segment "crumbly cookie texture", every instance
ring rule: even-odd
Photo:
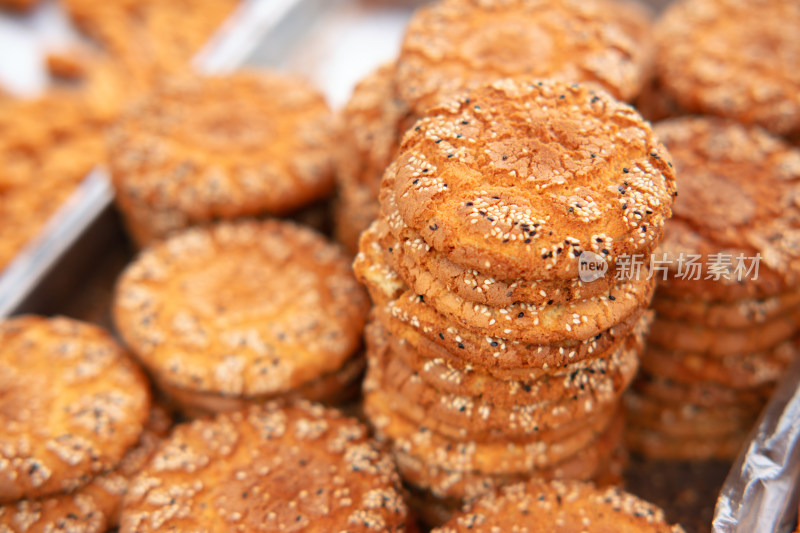
[[[579,256],[585,251],[595,252],[613,266],[623,256],[650,253],[660,238],[676,194],[675,177],[669,155],[645,121],[631,107],[587,86],[553,81],[518,82],[507,79],[484,86],[467,95],[428,110],[404,138],[398,158],[383,176],[381,206],[388,213],[387,196],[393,193],[402,222],[419,233],[426,243],[457,264],[505,279],[569,279],[578,277]]]

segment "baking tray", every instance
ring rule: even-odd
[[[395,57],[407,21],[421,1],[395,0],[255,0],[244,3],[195,60],[196,68],[208,72],[223,72],[241,67],[278,69],[304,76],[323,91],[332,107],[339,108],[346,102],[355,83],[378,65]],[[50,222],[36,241],[30,244],[0,279],[0,316],[25,312],[48,314],[62,313],[110,327],[109,308],[114,280],[133,254],[112,204],[112,194],[107,177],[101,170],[95,170]],[[634,457],[626,477],[627,489],[665,508],[670,521],[682,522],[688,533],[709,531],[717,497],[728,473],[727,487],[738,477],[726,462],[686,463],[650,461]],[[669,0],[650,0],[649,4],[658,11]]]

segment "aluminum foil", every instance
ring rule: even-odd
[[[712,529],[714,533],[788,533],[796,530],[800,481],[800,358],[789,369],[760,417],[747,445],[733,465],[720,494],[715,511]]]

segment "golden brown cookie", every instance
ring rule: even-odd
[[[751,326],[769,321],[800,306],[800,291],[796,290],[765,298],[745,298],[731,302],[713,301],[689,297],[678,298],[662,294],[657,290],[651,306],[659,316],[670,319],[696,323],[711,327],[735,328]]]
[[[348,260],[341,250],[313,231],[288,222],[274,220],[262,222],[242,221],[186,230],[145,250],[119,278],[114,304],[114,320],[122,338],[160,382],[192,391],[244,398],[283,394],[339,369],[360,349],[362,331],[368,309],[367,296],[354,278]]]
[[[741,355],[714,357],[697,353],[662,349],[650,343],[641,358],[641,368],[651,374],[686,383],[711,382],[735,389],[747,389],[758,388],[778,382],[790,364],[797,356],[797,347],[794,340],[788,340],[764,352],[758,352]]]
[[[155,404],[137,445],[128,452],[115,470],[92,479],[87,485],[69,493],[60,493],[40,499],[26,499],[0,505],[0,529],[7,533],[44,533],[52,531],[73,531],[77,533],[103,533],[117,527],[123,498],[129,482],[147,462],[156,449],[160,441],[168,432],[172,422],[166,410]]]
[[[672,154],[681,194],[674,204],[674,220],[683,222],[717,249],[703,250],[689,242],[683,251],[687,254],[708,253],[701,276],[703,281],[719,272],[726,275],[716,282],[730,285],[741,279],[758,285],[770,280],[767,269],[778,274],[785,285],[794,286],[800,279],[800,207],[795,203],[800,194],[800,150],[756,127],[743,126],[727,119],[688,117],[665,121],[654,126],[656,133]],[[760,254],[758,279],[753,279],[756,273],[736,272],[740,250],[748,257]],[[678,258],[670,256],[670,274],[677,275]],[[667,226],[665,241],[669,239],[671,221]],[[718,256],[715,261],[714,254],[728,254],[734,257]],[[673,246],[668,250],[673,254],[679,251]],[[686,281],[687,291],[693,283]],[[749,261],[744,264],[745,269],[751,265]]]
[[[774,389],[774,384],[769,384],[758,388],[738,390],[709,381],[704,381],[692,383],[684,383],[661,376],[654,376],[642,371],[631,387],[643,396],[651,397],[668,404],[675,405],[689,404],[705,407],[734,406],[755,406],[759,409],[767,401]]]
[[[755,123],[781,134],[800,132],[800,72],[797,67],[800,54],[800,37],[797,32],[786,30],[800,25],[800,5],[793,1],[683,0],[674,3],[663,15],[656,26],[655,37],[657,44],[657,69],[660,82],[671,97],[690,112],[729,117],[743,123]]]
[[[116,467],[140,437],[150,406],[150,394],[145,376],[107,332],[97,327],[62,317],[50,319],[33,316],[25,316],[0,322],[0,419],[3,430],[0,434],[0,502],[5,503],[25,498],[36,498],[79,488],[92,478]]]
[[[577,277],[581,253],[590,251],[612,268],[624,256],[649,253],[658,243],[676,191],[674,175],[668,155],[647,124],[630,106],[620,103],[606,93],[585,86],[554,81],[523,81],[501,80],[429,110],[404,137],[398,158],[382,177],[381,208],[386,210],[385,197],[393,193],[402,222],[419,233],[426,243],[458,264],[503,279],[571,279]]]
[[[735,458],[746,441],[750,429],[712,438],[706,436],[698,437],[670,437],[649,429],[636,427],[631,425],[626,430],[626,444],[630,451],[652,459],[687,461],[705,461],[714,459],[730,461]]]
[[[198,391],[173,386],[166,382],[154,378],[158,388],[176,409],[189,418],[199,418],[222,412],[240,410],[250,405],[266,403],[271,400],[289,401],[303,399],[332,406],[340,405],[356,398],[361,390],[361,380],[365,367],[365,357],[358,355],[348,359],[340,369],[324,374],[317,378],[281,394],[271,394],[243,397]]]
[[[422,298],[407,289],[397,274],[380,260],[381,248],[369,245],[357,256],[354,265],[356,274],[367,287],[376,305],[375,310],[384,326],[397,338],[407,338],[415,347],[420,345],[419,339],[423,336],[457,356],[488,368],[513,369],[540,369],[569,364],[606,351],[618,341],[628,335],[637,325],[646,328],[646,322],[640,324],[642,309],[625,320],[585,340],[567,340],[550,344],[527,344],[517,340],[489,336],[482,332],[462,327],[447,320]]]
[[[418,115],[436,100],[499,78],[522,76],[559,79],[569,82],[589,82],[605,89],[618,98],[629,100],[638,93],[645,80],[651,57],[650,22],[646,12],[634,4],[603,1],[545,3],[514,0],[499,2],[444,0],[419,9],[410,20],[401,48],[397,77],[398,93]]]
[[[410,519],[401,492],[400,480],[390,456],[379,449],[362,425],[336,411],[305,403],[283,408],[273,404],[220,415],[213,419],[201,420],[179,426],[159,448],[149,464],[133,482],[125,498],[120,529],[122,533],[205,528],[216,531],[233,529],[290,530],[316,532],[343,531],[407,531]]]
[[[653,322],[648,339],[650,344],[667,349],[697,353],[716,357],[751,353],[769,350],[795,336],[800,328],[800,307],[767,322],[749,327],[731,328],[712,328],[693,323],[657,317]]]
[[[604,276],[590,282],[584,282],[579,278],[567,280],[543,280],[529,281],[518,279],[510,281],[495,278],[472,269],[466,269],[454,263],[428,245],[421,236],[404,224],[395,208],[391,213],[380,213],[390,223],[394,233],[387,232],[388,224],[381,220],[371,229],[372,235],[366,238],[368,244],[374,237],[386,253],[388,262],[408,286],[414,286],[419,278],[432,276],[450,291],[467,301],[497,307],[505,307],[521,302],[537,305],[569,302],[607,294],[616,282],[614,275]],[[385,194],[386,206],[391,209],[395,206],[392,194]]]
[[[138,244],[143,245],[174,230],[216,219],[229,219],[266,213],[274,215],[286,214],[327,195],[333,188],[333,153],[335,138],[333,118],[322,95],[301,80],[273,73],[248,72],[218,77],[181,76],[164,81],[122,117],[110,138],[110,164],[118,203]]]
[[[546,531],[556,533],[569,533],[579,531],[588,531],[602,533],[683,533],[681,526],[668,524],[661,509],[617,488],[597,489],[594,485],[575,481],[553,481],[548,483],[537,480],[526,483],[508,486],[487,495],[458,512],[441,528],[434,529],[432,533],[493,533],[497,531]]]

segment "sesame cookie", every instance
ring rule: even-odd
[[[150,407],[150,394],[145,376],[106,332],[97,327],[61,317],[50,319],[32,316],[25,316],[0,322],[0,421],[4,431],[0,435],[0,503],[45,496],[60,492],[74,490],[86,484],[92,477],[114,468],[140,436]]]
[[[800,291],[796,290],[765,298],[746,298],[731,302],[713,301],[689,297],[679,298],[661,294],[657,290],[651,306],[659,316],[680,321],[697,323],[711,327],[735,328],[751,326],[769,321],[800,306]]]
[[[574,372],[553,380],[552,389],[562,389],[560,393],[539,396],[523,393],[508,396],[495,403],[490,395],[469,395],[464,391],[460,393],[445,392],[432,387],[388,350],[382,356],[370,350],[371,363],[367,376],[373,375],[382,386],[381,392],[395,399],[414,398],[415,402],[392,402],[395,410],[416,421],[431,426],[435,424],[458,429],[449,435],[456,438],[469,436],[473,441],[491,438],[527,440],[534,439],[555,441],[574,432],[577,421],[582,420],[579,428],[588,429],[596,425],[603,426],[637,369],[637,350],[621,350],[608,360],[601,362],[586,372]],[[560,431],[573,425],[571,432]],[[595,374],[604,378],[595,380]]]
[[[649,429],[674,438],[696,438],[707,437],[711,439],[736,432],[747,431],[753,424],[758,415],[759,409],[735,406],[703,407],[690,404],[669,405],[631,391],[625,398],[626,413],[632,426]]]
[[[730,120],[704,117],[686,117],[661,122],[655,126],[655,132],[672,154],[681,195],[674,205],[674,218],[688,223],[694,230],[717,245],[717,253],[729,249],[741,249],[759,253],[764,266],[781,275],[787,284],[794,285],[800,280],[800,209],[796,200],[800,197],[800,150],[756,127],[740,125]],[[724,265],[731,273],[736,265]]]
[[[283,408],[269,404],[178,426],[156,452],[149,464],[133,482],[125,498],[120,533],[204,529],[216,531],[251,530],[327,532],[332,531],[406,531],[411,524],[401,493],[400,481],[390,456],[380,451],[361,424],[333,410],[305,403]]]
[[[535,480],[527,483],[507,486],[468,505],[441,528],[434,529],[432,533],[487,533],[501,531],[569,533],[579,531],[628,533],[683,533],[681,526],[668,524],[661,509],[615,487],[600,489],[591,484],[574,481],[553,481],[548,483]]]
[[[575,454],[554,465],[516,474],[509,474],[490,472],[452,470],[442,466],[438,459],[426,460],[403,448],[394,445],[393,450],[399,470],[405,481],[410,487],[427,491],[435,498],[451,502],[469,500],[502,486],[534,478],[547,480],[558,479],[577,479],[589,481],[601,477],[607,477],[610,470],[617,470],[624,455],[618,452],[621,448],[623,437],[623,417],[618,415],[604,432],[595,440]]]
[[[516,82],[506,79],[483,86],[450,102],[429,109],[403,139],[396,165],[387,168],[381,188],[393,192],[402,221],[420,234],[426,243],[459,265],[504,279],[570,279],[578,277],[579,258],[583,252],[593,252],[611,267],[623,256],[648,253],[658,244],[676,192],[674,173],[667,153],[648,125],[632,108],[586,86],[553,81]],[[380,193],[383,210],[386,193]]]
[[[793,339],[782,343],[767,351],[734,356],[716,357],[709,357],[703,354],[681,351],[665,350],[651,344],[641,357],[641,365],[643,370],[651,374],[685,382],[711,381],[726,387],[737,389],[758,388],[779,381],[790,364],[797,356],[797,347]]]
[[[642,347],[641,340],[632,338],[616,346],[609,352],[559,368],[550,369],[539,377],[522,380],[498,378],[471,364],[456,365],[442,358],[430,359],[420,355],[418,351],[405,340],[389,336],[388,341],[392,357],[386,366],[399,365],[413,372],[415,380],[419,379],[427,385],[444,393],[477,397],[493,404],[508,407],[520,404],[541,403],[558,400],[579,395],[585,391],[601,391],[605,394],[623,389],[637,368],[638,355]],[[373,334],[368,327],[367,337]]]
[[[333,117],[321,94],[298,79],[272,73],[251,72],[219,77],[184,76],[166,80],[125,114],[110,137],[110,164],[118,203],[138,244],[143,245],[174,230],[216,219],[228,219],[267,213],[274,215],[286,214],[325,196],[333,190],[333,150],[335,139]]]
[[[359,235],[378,215],[378,191],[382,174],[393,158],[397,149],[402,131],[400,124],[407,111],[405,104],[395,96],[394,83],[396,63],[392,62],[381,66],[358,83],[342,113],[343,142],[336,156],[336,174],[338,185],[338,201],[336,205],[336,237],[349,251],[357,252]]]
[[[755,123],[782,135],[800,132],[800,72],[797,67],[800,54],[800,35],[786,29],[800,26],[800,5],[793,1],[683,0],[674,3],[661,17],[654,33],[657,44],[656,65],[660,82],[671,97],[689,112],[729,117],[743,123]]]
[[[693,323],[668,319],[657,316],[653,322],[648,339],[648,343],[662,348],[718,356],[744,354],[769,350],[777,345],[794,337],[800,329],[800,307],[767,322],[749,327],[731,328],[712,328]]]
[[[444,0],[419,9],[410,20],[401,48],[397,76],[398,94],[410,104],[416,114],[420,114],[437,99],[465,89],[472,89],[489,80],[507,77],[524,76],[561,79],[570,82],[584,81],[605,89],[618,98],[628,100],[637,94],[644,82],[651,54],[650,23],[646,12],[634,5],[602,0],[551,3],[510,0],[500,2]]]
[[[366,364],[365,357],[355,356],[347,360],[340,369],[324,374],[317,378],[279,395],[272,394],[243,397],[195,391],[171,385],[156,378],[156,384],[159,389],[181,413],[190,418],[198,418],[222,412],[240,410],[252,404],[265,403],[270,400],[295,400],[302,399],[334,406],[343,404],[357,397],[361,387],[361,380]]]
[[[687,461],[705,461],[715,459],[730,461],[737,456],[747,438],[750,429],[713,438],[705,437],[670,437],[650,429],[636,427],[631,425],[626,430],[625,441],[630,451],[652,459]]]
[[[523,473],[535,469],[554,465],[575,454],[604,431],[606,427],[589,427],[588,432],[582,431],[552,442],[533,439],[527,442],[503,441],[485,442],[448,437],[411,421],[395,412],[387,394],[380,390],[364,390],[364,410],[380,439],[389,440],[397,447],[418,456],[435,458],[438,465],[449,470],[489,472],[499,474]]]
[[[360,348],[362,330],[368,310],[368,298],[353,276],[348,260],[339,248],[309,229],[287,222],[272,220],[263,222],[243,221],[187,230],[144,250],[121,276],[117,286],[113,310],[116,325],[123,339],[159,382],[190,391],[245,398],[283,394],[340,369]]]
[[[584,282],[579,278],[567,280],[544,280],[528,281],[520,279],[509,281],[495,278],[473,269],[466,269],[450,261],[447,257],[430,247],[419,234],[413,231],[404,224],[396,209],[391,213],[381,213],[387,222],[379,222],[371,231],[370,239],[375,238],[383,249],[389,263],[408,286],[414,286],[419,278],[432,276],[450,291],[467,301],[495,307],[512,306],[516,301],[536,305],[562,303],[608,294],[616,281],[614,276],[604,276],[590,282]],[[393,196],[390,191],[386,191],[386,203],[390,208],[393,204]],[[385,230],[391,226],[393,234]]]
[[[643,371],[632,385],[631,389],[644,396],[650,397],[662,402],[673,405],[680,405],[685,404],[706,407],[733,406],[763,406],[769,397],[774,388],[774,383],[757,388],[738,390],[709,381],[703,381],[692,383],[684,383],[661,376],[653,376]]]
[[[408,290],[397,274],[380,260],[381,249],[376,246],[362,246],[362,250],[356,258],[354,268],[357,276],[366,286],[376,306],[375,310],[380,320],[389,331],[398,338],[408,338],[413,345],[419,346],[417,339],[424,337],[446,349],[456,356],[488,368],[513,369],[538,369],[569,364],[606,351],[618,341],[628,335],[637,325],[646,330],[647,322],[639,323],[643,313],[642,308],[625,320],[587,339],[577,341],[568,339],[549,344],[530,344],[516,340],[490,336],[448,321],[430,305],[412,291]]]
[[[138,444],[128,452],[115,470],[96,477],[86,485],[72,492],[56,494],[39,499],[26,499],[0,505],[0,530],[9,533],[43,533],[53,531],[69,531],[77,533],[103,533],[117,527],[123,498],[129,482],[147,462],[171,426],[171,420],[167,412],[160,406],[154,405]]]

